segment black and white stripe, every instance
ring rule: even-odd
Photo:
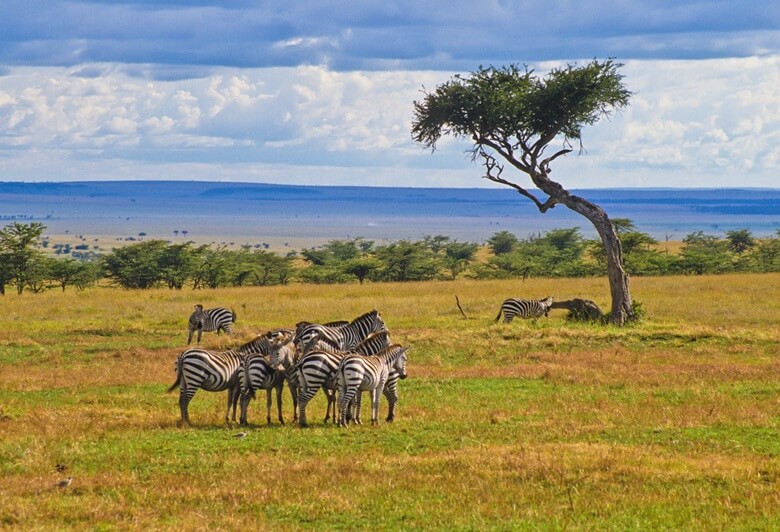
[[[356,318],[345,325],[333,326],[302,322],[296,329],[295,343],[303,354],[309,351],[313,342],[319,342],[318,348],[337,351],[347,351],[354,348],[371,333],[385,330],[388,330],[378,311],[373,310]]]
[[[194,311],[191,315],[188,322],[189,332],[187,345],[190,345],[194,333],[197,329],[197,338],[196,343],[200,343],[202,332],[211,332],[216,331],[218,335],[221,330],[228,334],[232,334],[232,325],[236,320],[236,316],[235,312],[223,307],[218,307],[204,310],[202,305],[197,304]]]
[[[271,342],[283,342],[291,336],[288,332],[271,331],[237,348],[223,352],[213,352],[198,348],[189,348],[179,355],[175,364],[177,378],[167,391],[171,392],[180,387],[179,403],[181,414],[181,423],[186,425],[190,423],[188,412],[188,406],[198,389],[216,392],[228,390],[227,407],[225,419],[229,423],[230,408],[233,407],[233,417],[235,421],[235,410],[240,392],[238,376],[242,360],[249,355],[260,353],[266,354],[270,352]]]
[[[370,356],[363,356],[359,354],[349,354],[343,357],[338,370],[338,376],[340,416],[339,425],[347,426],[347,419],[348,405],[362,391],[371,391],[372,416],[372,425],[377,424],[380,397],[388,380],[391,368],[398,372],[400,380],[406,378],[406,353],[408,349],[395,344],[386,348],[376,355]]]
[[[280,423],[284,424],[282,405],[282,395],[285,378],[284,372],[276,367],[272,361],[274,357],[278,357],[279,352],[285,350],[292,345],[293,331],[285,329],[277,329],[267,334],[269,341],[261,343],[259,352],[250,354],[242,360],[238,375],[239,379],[241,410],[240,421],[242,425],[247,425],[247,414],[249,401],[255,398],[255,390],[266,390],[267,408],[266,423],[271,424],[272,391],[276,391],[278,417]],[[292,402],[296,405],[296,394],[294,393]]]
[[[325,419],[326,424],[331,417],[336,422],[335,393],[337,385],[336,375],[340,362],[347,352],[317,349],[309,352],[302,356],[296,367],[298,372],[299,386],[299,422],[302,427],[308,426],[306,416],[306,407],[321,387],[324,391],[328,401]],[[355,351],[361,356],[372,355],[377,353],[389,343],[388,332],[384,330],[378,332],[383,334],[372,333],[355,347]]]
[[[504,323],[511,323],[515,316],[518,316],[525,319],[532,318],[537,318],[543,315],[546,316],[553,302],[553,297],[549,297],[539,300],[515,299],[514,298],[506,299],[502,304],[498,314],[495,319],[496,323],[500,319],[502,312],[504,316]]]

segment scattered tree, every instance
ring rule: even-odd
[[[481,158],[486,171],[485,179],[512,187],[535,204],[542,214],[560,203],[587,218],[597,230],[605,249],[612,300],[611,321],[620,326],[633,317],[628,275],[625,270],[620,240],[614,226],[603,209],[589,201],[571,193],[550,177],[552,162],[572,151],[571,142],[581,143],[582,128],[610,115],[613,111],[627,106],[631,93],[625,88],[618,70],[622,65],[611,60],[594,61],[584,66],[571,65],[554,69],[543,79],[532,70],[515,66],[481,68],[467,77],[456,76],[425,95],[424,100],[414,102],[413,140],[433,150],[443,136],[450,135],[473,142],[471,152],[474,159]],[[504,175],[504,167],[499,158],[528,176],[534,186],[548,197],[540,199],[529,190]],[[544,152],[555,139],[561,139],[564,147],[548,155]]]

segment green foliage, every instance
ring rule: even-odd
[[[425,243],[402,240],[376,249],[376,255],[383,265],[377,275],[379,280],[386,281],[422,281],[434,279],[438,275],[439,266],[434,252]]]
[[[8,284],[13,283],[19,292],[26,290],[40,292],[53,286],[86,288],[104,276],[124,288],[142,289],[163,286],[178,290],[189,284],[194,288],[283,285],[295,281],[315,284],[440,280],[454,280],[463,276],[480,279],[503,279],[537,277],[585,277],[605,274],[604,246],[600,241],[585,241],[578,228],[556,229],[520,240],[508,231],[499,231],[487,240],[488,256],[478,253],[480,246],[474,243],[460,242],[444,235],[426,236],[420,241],[403,240],[383,246],[362,239],[332,240],[323,246],[284,256],[247,246],[237,250],[207,246],[193,247],[192,243],[172,244],[159,240],[144,241],[118,248],[96,260],[52,259],[36,248],[43,227],[39,224],[25,225],[16,223],[0,231],[0,295]],[[780,230],[774,237],[754,238],[747,230],[729,231],[724,239],[698,232],[687,235],[678,254],[660,251],[657,240],[637,230],[630,219],[613,219],[613,223],[622,240],[626,270],[632,275],[703,274],[738,272],[780,272]],[[297,257],[303,258],[307,264],[301,268]],[[51,246],[55,252],[61,244]]]
[[[684,245],[681,251],[677,266],[680,272],[688,274],[723,273],[731,271],[733,267],[728,251],[728,244],[712,235],[706,235],[701,230],[687,235],[683,241]]]
[[[505,230],[494,234],[487,242],[488,246],[495,255],[500,255],[511,252],[519,243],[518,238],[513,234]]]
[[[16,285],[17,293],[21,294],[26,286],[38,287],[43,269],[41,263],[43,254],[35,248],[40,242],[40,238],[45,228],[43,224],[35,222],[28,224],[14,222],[0,230],[0,293],[5,293],[4,287],[8,282]]]
[[[413,140],[433,149],[442,136],[451,135],[473,141],[477,145],[487,143],[535,148],[543,146],[559,135],[567,141],[580,141],[582,126],[592,124],[615,109],[625,107],[631,94],[624,86],[618,70],[622,65],[611,60],[600,62],[595,60],[581,67],[570,64],[550,71],[543,79],[532,70],[512,65],[504,67],[481,67],[466,78],[458,75],[438,87],[421,101],[414,101]]]
[[[111,279],[123,288],[136,289],[145,289],[157,286],[162,282],[162,270],[160,266],[167,251],[167,243],[161,240],[151,240],[118,248],[101,260],[107,277]]]

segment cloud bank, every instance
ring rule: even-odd
[[[584,131],[585,152],[555,162],[554,176],[569,187],[640,186],[777,186],[780,115],[780,3],[694,1],[671,5],[667,2],[634,0],[550,4],[540,0],[483,2],[477,10],[472,2],[345,2],[155,1],[31,1],[2,3],[0,23],[0,180],[182,179],[411,186],[490,186],[464,152],[466,144],[446,140],[433,155],[411,142],[412,102],[451,76],[487,64],[527,63],[541,72],[561,63],[610,56],[624,63],[625,82],[635,94],[627,110]]]

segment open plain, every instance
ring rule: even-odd
[[[642,304],[646,319],[626,328],[568,322],[560,309],[535,322],[493,323],[499,304],[506,297],[588,298],[608,309],[605,279],[545,279],[319,286],[299,285],[195,291],[95,289],[3,296],[0,305],[0,527],[12,529],[222,529],[253,528],[514,529],[521,528],[654,529],[777,529],[780,521],[780,274],[633,278],[633,297]],[[192,428],[178,428],[178,394],[164,393],[174,379],[173,363],[187,340],[186,320],[194,304],[233,306],[238,315],[234,336],[204,334],[203,346],[225,350],[273,327],[292,326],[300,320],[350,319],[374,307],[380,311],[396,342],[411,346],[407,380],[401,382],[396,422],[341,428],[322,423],[325,399],[320,395],[309,406],[310,429],[292,425],[292,406],[285,390],[285,425],[266,426],[264,399],[251,403],[247,438],[233,438],[240,429],[223,423],[225,395],[199,391],[191,403]],[[468,318],[454,304],[457,294]],[[72,476],[70,486],[57,483]]]

